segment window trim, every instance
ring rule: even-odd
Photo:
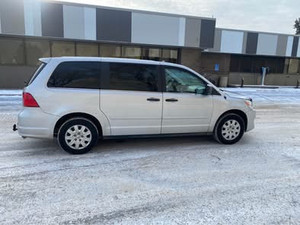
[[[28,86],[34,82],[34,81],[43,70],[46,66],[48,64],[44,62],[40,62],[42,63],[40,64],[32,75],[28,82],[27,81],[26,86]]]

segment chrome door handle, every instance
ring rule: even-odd
[[[164,101],[169,102],[178,102],[178,99],[172,98],[171,99],[167,99]]]
[[[147,101],[154,102],[159,102],[161,100],[159,98],[155,98],[151,97],[153,98],[148,98]]]

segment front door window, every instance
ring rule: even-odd
[[[188,93],[197,93],[201,94],[204,93],[206,85],[204,81],[199,77],[195,75],[188,71],[178,68],[166,67],[165,70],[166,90],[166,92]]]

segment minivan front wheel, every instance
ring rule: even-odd
[[[57,135],[58,142],[61,148],[67,152],[73,154],[83,154],[89,152],[97,142],[99,137],[97,128],[91,121],[85,118],[73,118],[66,121],[60,128],[58,132],[58,137]]]
[[[245,129],[245,123],[244,121],[239,115],[235,114],[227,114],[222,117],[217,123],[214,132],[214,138],[219,142],[225,144],[233,144],[239,141],[242,137],[244,133]]]

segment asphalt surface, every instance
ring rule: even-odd
[[[23,140],[11,128],[21,107],[21,100],[19,95],[0,96],[0,224],[206,224],[300,224],[300,92],[291,91],[278,97],[270,92],[261,94],[256,104],[257,112],[256,129],[244,135],[240,142],[232,146],[219,145],[210,137],[189,137],[154,139],[140,139],[120,141],[112,140],[101,142],[90,154],[75,156],[61,151],[55,141],[28,139]],[[284,102],[284,96],[291,101]]]

